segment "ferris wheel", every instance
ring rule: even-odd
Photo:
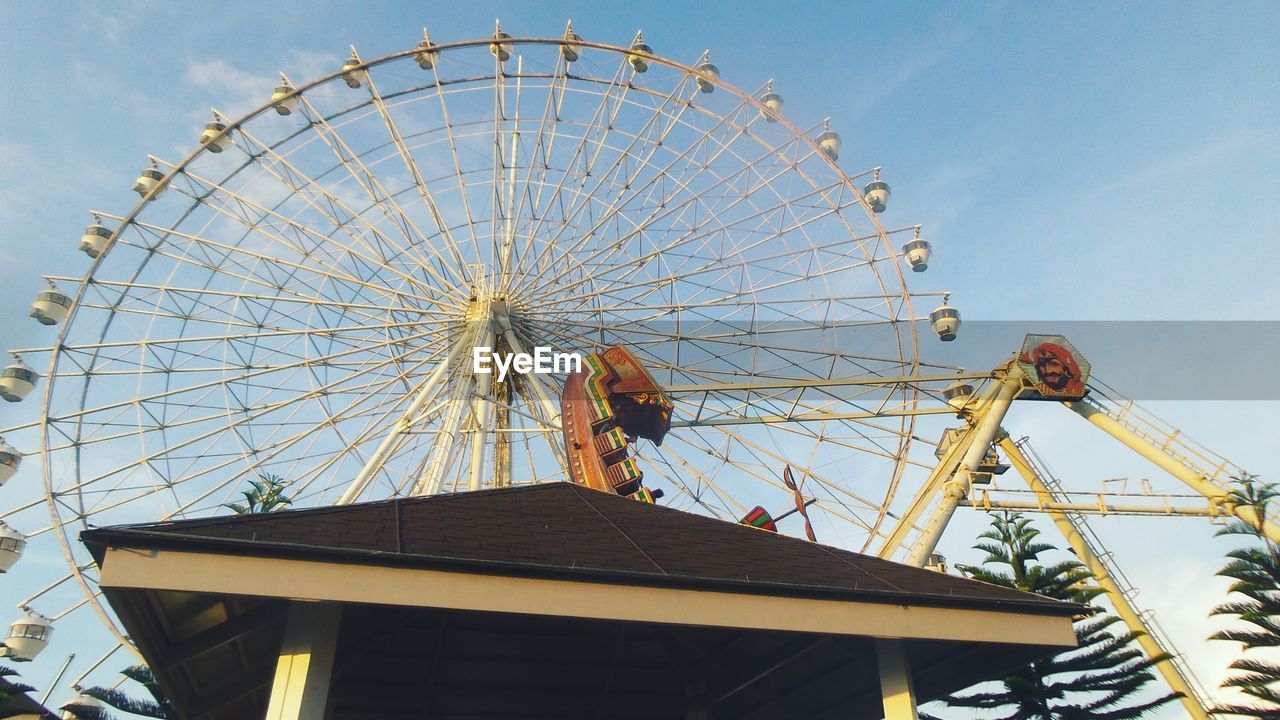
[[[153,156],[132,187],[141,199],[127,212],[96,211],[79,247],[91,259],[85,272],[50,277],[31,314],[56,332],[46,347],[20,348],[0,383],[5,399],[39,405],[35,419],[3,429],[0,462],[12,501],[2,515],[4,570],[37,545],[61,548],[66,566],[14,567],[32,589],[22,630],[38,652],[53,621],[83,606],[94,609],[121,644],[129,645],[98,593],[96,568],[76,537],[84,527],[226,514],[252,480],[279,478],[295,508],[568,479],[555,402],[564,374],[497,376],[474,372],[477,347],[504,353],[589,352],[624,344],[672,397],[674,422],[662,447],[641,442],[632,449],[648,486],[665,490],[665,504],[736,521],[756,505],[778,507],[792,501],[781,471],[792,469],[823,539],[860,550],[884,539],[895,494],[934,465],[933,448],[913,443],[917,416],[955,414],[942,399],[956,369],[926,365],[919,356],[921,306],[943,341],[954,338],[960,317],[940,292],[912,292],[905,278],[928,267],[931,249],[916,225],[883,226],[891,191],[861,147],[847,153],[831,123],[793,121],[772,81],[747,90],[725,81],[707,53],[683,63],[657,54],[640,35],[620,46],[583,40],[569,27],[561,38],[492,37],[442,44],[427,37],[406,51],[367,61],[355,52],[332,74],[304,83],[285,78],[258,109],[236,119],[215,112],[188,156],[175,162]]]

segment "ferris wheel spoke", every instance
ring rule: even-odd
[[[724,431],[731,449],[735,445],[748,455],[750,462],[744,462],[739,458],[735,458],[734,467],[778,491],[787,494],[791,492],[781,480],[782,468],[789,465],[801,476],[800,482],[811,478],[825,487],[839,486],[843,494],[866,510],[878,510],[883,503],[857,495],[841,484],[829,481],[811,467],[788,458],[779,452],[770,449],[738,433]],[[678,441],[711,455],[726,463],[730,462],[730,455],[714,448],[708,443],[698,446],[679,436]],[[870,525],[859,517],[856,521],[865,529],[870,529]],[[857,512],[845,505],[847,510]]]
[[[458,145],[458,139],[454,131],[454,124],[451,119],[445,92],[438,90],[435,94],[439,101],[442,120],[446,133],[454,169],[453,175],[456,179],[457,189],[461,202],[466,220],[466,225],[470,232],[472,248],[476,258],[480,258],[480,244],[475,217],[471,209],[469,194],[464,182],[465,170],[459,154]],[[437,89],[443,87],[440,76],[438,64],[433,64],[432,71]]]
[[[901,358],[841,353],[817,346],[806,347],[787,344],[786,340],[773,344],[768,342],[754,343],[745,335],[758,333],[764,337],[794,335],[806,342],[813,342],[815,330],[826,333],[843,329],[859,329],[886,324],[882,321],[846,323],[779,329],[743,327],[717,320],[705,320],[706,324],[716,332],[698,332],[698,323],[688,323],[683,326],[689,329],[669,330],[648,327],[644,320],[622,319],[610,322],[602,316],[599,322],[577,322],[569,320],[557,320],[552,325],[564,329],[578,329],[579,335],[564,333],[558,336],[566,340],[585,339],[587,333],[602,332],[617,340],[590,340],[593,347],[603,347],[620,342],[638,347],[675,345],[681,343],[700,345],[709,352],[704,362],[713,362],[722,357],[725,348],[740,348],[747,350],[834,359],[868,364],[865,368],[873,375],[880,375],[889,369],[899,376],[903,365]],[[719,372],[767,377],[767,371],[761,368],[740,368],[736,370],[721,364]],[[806,370],[811,379],[824,377],[817,370]],[[662,363],[663,359],[655,358],[653,362]],[[680,367],[697,367],[696,363]],[[791,378],[800,383],[802,378]],[[870,365],[881,366],[873,370]]]
[[[211,273],[210,278],[237,279],[246,286],[261,287],[261,291],[253,293],[241,291],[242,296],[261,295],[274,289],[279,295],[267,296],[272,301],[301,301],[316,307],[334,307],[346,313],[351,310],[376,322],[381,322],[380,316],[390,310],[399,311],[411,309],[412,305],[392,306],[377,304],[360,304],[302,293],[298,287],[285,283],[277,283],[258,275],[238,273],[224,265],[219,265],[210,260],[197,259],[188,254],[178,254],[165,250],[165,246],[145,245],[133,245],[149,255],[174,261],[174,271],[185,266]],[[124,281],[109,281],[97,278],[92,282],[125,287],[139,282],[135,277]],[[100,293],[105,302],[119,302],[123,296],[109,297]],[[187,288],[193,293],[208,293],[207,288]],[[431,314],[431,309],[415,309],[416,313]],[[377,310],[379,315],[370,315],[366,310]],[[198,236],[187,236],[188,240],[197,240]],[[114,306],[107,309],[114,311]]]
[[[576,245],[565,252],[566,257],[576,255],[597,237],[597,233],[635,199],[654,188],[657,179],[664,173],[665,169],[652,173],[648,180],[633,188],[636,178],[647,168],[673,130],[678,127],[684,114],[693,105],[688,101],[694,84],[686,79],[662,99],[662,104],[653,109],[648,121],[634,133],[630,133],[630,142],[615,153],[615,162],[608,170],[600,174],[593,191],[589,194],[578,191],[582,199],[570,212],[566,220],[548,242],[547,255],[554,254],[557,243],[568,227],[576,227],[577,218],[587,205],[587,199],[598,191],[619,171],[625,172],[624,161],[633,159],[633,148],[648,134],[658,130],[658,137],[649,139],[647,150],[643,156],[635,157],[635,171],[620,184],[629,190],[617,194],[611,203],[591,226],[577,232],[580,236]],[[690,159],[695,143],[671,162],[672,166],[681,159]],[[605,145],[609,133],[614,131],[611,121],[605,135],[598,143],[597,156]],[[675,104],[678,108],[670,118],[666,118],[667,107]],[[660,121],[663,117],[668,120],[666,127],[662,129]],[[708,137],[713,130],[709,129],[703,137]],[[677,95],[686,95],[683,100]]]
[[[542,220],[541,195],[546,184],[560,124],[558,116],[567,83],[568,62],[561,55],[557,55],[553,71],[548,81],[541,118],[538,123],[536,137],[526,163],[523,183],[516,196],[518,201],[512,213],[515,219],[524,219],[527,213],[533,216],[532,229],[527,232],[525,245],[516,254],[516,265],[510,276],[518,276],[526,256],[532,252],[533,241],[537,236],[537,229]],[[503,287],[509,292],[512,284],[512,277],[508,277]],[[536,184],[534,180],[534,170],[541,167]],[[557,102],[557,85],[562,89]],[[511,230],[513,245],[515,228]],[[536,198],[533,189],[536,185],[537,189]],[[550,127],[550,137],[546,134]]]
[[[399,403],[388,402],[371,409],[356,409],[360,405],[397,382],[400,378],[390,378],[378,383],[370,383],[362,389],[362,393],[345,408],[336,412],[326,411],[327,417],[324,425],[340,435],[340,423],[370,416],[365,428],[352,439],[342,438],[337,451],[328,451],[329,457],[312,469],[290,472],[288,477],[291,501],[305,500],[311,484],[328,470],[350,455],[358,452],[358,448],[385,428],[384,423],[401,408]],[[309,446],[314,446],[322,437],[315,427],[309,427],[282,442],[260,449],[242,469],[226,481],[180,506],[167,516],[166,520],[199,511],[198,504],[225,488],[237,486],[244,478],[263,469],[265,465],[291,449],[303,440],[309,440]],[[186,482],[217,472],[226,467],[240,464],[240,458],[232,458],[226,462],[184,478]]]
[[[627,310],[640,312],[651,311],[668,313],[676,311],[711,309],[729,306],[756,307],[756,303],[743,297],[719,298],[713,301],[701,301],[694,303],[629,304],[610,308],[584,308],[574,311],[583,314],[599,314],[605,312],[616,312],[624,306]],[[883,296],[879,294],[858,294],[854,295],[836,295],[820,298],[786,298],[777,300],[770,303],[771,310],[776,306],[801,305],[811,308],[818,308],[844,302],[869,301],[883,301]],[[554,307],[523,308],[521,315],[528,317],[556,314],[563,314],[565,310]],[[782,310],[783,313],[798,320],[805,320],[805,317],[794,310]],[[913,296],[939,295],[942,293],[913,293]]]
[[[145,304],[153,300],[134,291],[145,291],[159,297],[171,297],[189,300],[191,311],[180,312],[175,310],[171,316],[195,319],[199,318],[211,323],[236,322],[234,315],[215,315],[204,319],[193,311],[198,307],[217,312],[224,308],[204,299],[214,298],[231,301],[238,307],[248,303],[258,303],[265,307],[277,304],[336,308],[345,311],[353,311],[374,322],[362,327],[379,328],[449,322],[455,320],[456,316],[448,316],[414,308],[363,303],[344,302],[311,296],[274,296],[266,294],[139,282],[95,279],[92,284],[95,289],[108,288],[119,289],[120,293],[113,297],[99,291],[104,305],[85,303],[86,307],[110,310],[114,312],[130,312],[131,308],[122,304],[126,299],[144,305],[137,312],[157,312],[154,308],[148,309]],[[438,317],[423,317],[415,322],[389,323],[383,319],[388,312],[420,316],[433,315]],[[309,331],[316,334],[331,333],[332,328]],[[260,322],[248,322],[248,327],[258,327]],[[75,279],[50,276],[56,279],[71,281]],[[286,312],[279,312],[280,317],[292,317]],[[284,333],[291,332],[286,328],[279,328]]]
[[[342,230],[346,236],[376,256],[384,254],[362,237],[348,228],[352,223],[358,221],[385,246],[394,248],[399,256],[407,256],[408,252],[404,246],[400,246],[386,233],[368,220],[363,213],[351,207],[346,201],[324,185],[299,169],[267,144],[257,138],[242,126],[238,133],[257,147],[259,156],[272,159],[270,163],[260,163],[265,170],[293,192],[303,198],[310,207],[331,223],[336,231]],[[434,264],[427,259],[416,260],[416,266],[437,282],[437,289],[446,294],[457,293],[458,279],[449,280],[444,277]],[[337,216],[338,211],[346,215],[347,220],[339,220]],[[328,209],[317,202],[317,197],[323,200]]]
[[[622,83],[629,67],[624,57],[608,84],[599,94],[599,100],[592,113],[589,123],[582,129],[577,143],[570,156],[564,160],[564,168],[556,185],[550,192],[549,203],[553,205],[564,201],[569,179],[574,176],[569,170],[581,161],[582,169],[577,175],[579,182],[576,188],[572,188],[573,197],[569,201],[569,208],[562,213],[561,228],[567,227],[589,199],[585,189],[594,169],[595,162],[606,145],[607,135],[630,89],[630,83]],[[544,249],[544,257],[557,254],[555,243],[562,234],[558,231]],[[528,237],[537,237],[547,213],[539,213],[536,222],[529,232]],[[619,153],[613,168],[606,171],[606,175],[610,174],[623,156]],[[595,151],[590,153],[588,147],[594,141]],[[615,92],[620,89],[621,93],[615,99]]]
[[[398,403],[388,403],[365,409],[358,408],[369,397],[395,383],[396,377],[380,383],[370,383],[364,396],[352,401],[346,408],[336,412],[326,411],[328,416],[324,425],[338,432],[339,423],[369,417],[366,427],[353,441],[340,443],[337,451],[328,451],[329,457],[314,468],[302,471],[290,470],[288,476],[291,499],[304,500],[311,484],[327,470],[357,451],[361,445],[378,434],[389,417],[399,409]],[[257,472],[304,440],[309,440],[307,450],[322,438],[316,427],[308,427],[285,440],[259,449],[252,460],[237,473],[219,486],[178,507],[169,517],[178,517],[198,510],[197,504],[229,485],[233,486],[251,473]],[[239,458],[233,458],[226,462],[183,478],[186,482],[217,472],[228,466],[239,464]]]
[[[186,170],[182,177],[193,184],[192,199],[292,253],[316,264],[314,267],[278,256],[256,252],[243,246],[217,242],[209,238],[193,235],[185,238],[223,252],[241,254],[271,265],[323,276],[328,279],[349,284],[384,295],[388,292],[406,295],[393,289],[386,283],[374,284],[330,265],[317,257],[316,251],[329,245],[331,239],[273,210],[246,198],[233,190]],[[377,268],[390,273],[411,287],[415,287],[430,295],[411,294],[415,300],[428,303],[439,302],[433,297],[440,290],[424,284],[420,278],[397,268],[388,261],[394,257],[384,253],[376,257],[368,257],[348,246],[344,250],[344,255],[363,261],[369,269]],[[280,223],[300,237],[308,237],[316,246],[311,250],[290,242],[281,235],[266,230],[263,223],[268,219]],[[259,214],[257,219],[232,212],[225,200],[233,202],[244,209]],[[216,196],[224,202],[213,203],[208,200]],[[167,235],[175,233],[170,229],[161,230]],[[422,268],[422,263],[415,263],[415,267]],[[274,285],[285,284],[277,281]]]
[[[241,411],[242,417],[178,442],[166,445],[163,449],[134,461],[109,470],[64,490],[62,494],[77,493],[81,495],[110,478],[119,476],[122,482],[127,480],[131,469],[148,467],[166,459],[183,458],[178,452],[197,445],[203,448],[205,442],[216,439],[279,411],[330,394],[350,378],[344,378],[327,386],[320,387],[295,398],[245,408]],[[346,389],[356,397],[339,415],[354,411],[371,398],[380,397],[377,392],[401,380],[398,375],[378,381],[374,380]],[[237,454],[224,462],[194,475],[180,475],[165,484],[171,490],[179,483],[193,481],[242,460],[243,455]],[[274,445],[265,444],[258,449],[258,453],[275,450],[277,455],[316,430],[315,423],[307,422],[303,430],[291,438]],[[227,416],[225,410],[208,418],[196,418],[175,425],[200,424],[204,420]],[[167,427],[138,427],[135,434],[171,429]],[[193,453],[189,458],[200,459],[210,456],[203,449]],[[114,504],[96,512],[114,509]],[[377,412],[377,408],[361,412]],[[330,422],[334,422],[334,416],[330,415]],[[278,420],[277,427],[283,426]],[[118,486],[110,489],[119,490]]]
[[[844,257],[850,236],[859,247],[864,247],[863,242],[852,233],[829,245],[817,245],[808,236],[806,225],[829,216],[840,216],[846,206],[835,205],[834,210],[822,207],[817,214],[797,219],[793,225],[776,228],[766,227],[764,236],[748,247],[734,249],[739,253],[750,252],[762,243],[781,238],[792,232],[800,232],[808,242],[810,255],[816,257],[819,252],[838,244],[840,251],[835,257]],[[649,255],[660,257],[669,257],[674,254],[675,243],[701,239],[704,244],[731,226],[753,219],[763,222],[789,208],[793,208],[803,199],[816,195],[827,197],[830,187],[815,186],[811,191],[802,196],[783,198],[777,204],[764,208],[757,208],[756,212],[731,224],[724,223],[708,232],[698,233],[694,229],[666,247]],[[622,268],[630,268],[621,277],[612,279],[616,281],[627,277],[646,267],[650,258],[645,258],[641,261],[617,264]],[[731,203],[735,205],[749,200],[751,193],[745,193]],[[763,264],[766,258],[753,258],[751,263],[757,266]],[[722,264],[713,258],[709,264],[715,270]],[[877,260],[873,255],[864,253],[872,265]],[[711,214],[720,218],[728,209]],[[798,260],[794,253],[782,253],[793,258],[793,263]],[[892,254],[879,261],[893,260]],[[772,179],[764,184],[771,187]],[[806,279],[810,272],[805,272]],[[753,293],[759,288],[752,288]]]
[[[366,166],[361,157],[343,139],[341,135],[324,114],[317,110],[304,93],[300,96],[302,113],[308,118],[317,135],[328,148],[354,181],[403,237],[408,247],[418,247],[429,241],[428,235],[422,232],[392,194],[383,187],[373,172]],[[461,273],[464,268],[454,268],[456,273]],[[442,237],[451,238],[442,233]],[[407,252],[404,245],[401,250]]]
[[[256,341],[286,337],[319,336],[349,339],[354,342],[364,342],[367,338],[367,334],[451,322],[446,319],[428,319],[403,322],[394,322],[326,327],[265,327],[260,330],[237,333],[183,337],[177,336],[144,339],[65,343],[60,350],[71,353],[87,353],[100,350],[136,348],[143,345],[164,347],[239,341]],[[23,348],[13,352],[23,353],[35,350]],[[101,309],[111,309],[107,306],[92,306]]]
[[[741,224],[752,220],[764,224],[769,218],[786,209],[795,199],[784,199],[774,205],[760,209],[745,217],[707,229],[693,227],[663,247],[654,249],[643,255],[621,262],[613,263],[610,268],[620,276],[609,280],[616,281],[623,279],[649,266],[650,262],[660,259],[686,244],[698,241],[705,243]],[[750,251],[763,244],[784,236],[786,232],[769,230],[763,236],[747,247],[735,248],[735,255]],[[739,268],[768,259],[788,257],[794,254],[783,251],[770,258],[761,258],[736,263],[735,267]],[[721,268],[715,258],[707,258],[705,264],[696,270],[707,272]],[[582,265],[595,267],[596,259],[591,257],[583,258]],[[686,275],[697,275],[697,271],[686,271]],[[644,286],[646,283],[637,283],[633,286]],[[633,236],[638,234],[638,230],[628,235]],[[568,289],[577,289],[575,284]],[[738,204],[738,199],[730,206]],[[553,279],[554,284],[559,279]]]
[[[663,201],[655,206],[648,217],[638,223],[636,227],[613,243],[604,245],[583,259],[583,264],[604,264],[601,258],[615,253],[655,222],[677,214],[681,209],[692,206],[715,190],[714,185],[697,192],[690,192],[687,183],[681,178],[672,178],[670,170],[684,161],[686,169],[693,167],[695,153],[709,141],[713,132],[721,128],[721,123],[716,123],[707,128],[702,134],[681,151],[664,167],[652,173],[649,179],[635,189],[625,186],[627,201],[616,203],[609,219],[614,217],[643,191],[650,199],[654,191],[664,192]],[[534,287],[541,289],[555,282],[557,278],[545,279],[546,272],[549,267],[545,262],[535,275],[526,275],[526,283],[536,283]],[[668,208],[665,193],[668,179],[675,189],[689,193],[690,197]],[[571,257],[584,252],[595,235],[593,231],[587,234],[563,255]],[[655,152],[651,152],[644,160],[642,166],[647,164]],[[668,133],[677,125],[674,121],[668,128]],[[748,166],[737,172],[750,172]],[[543,257],[554,257],[553,253],[547,252]]]
[[[719,178],[700,191],[691,191],[689,185],[693,179],[686,174],[692,169],[695,175],[710,167],[711,162],[729,149],[734,141],[746,135],[750,123],[737,124],[732,122],[732,116],[746,108],[745,102],[740,104],[707,129],[661,171],[653,175],[652,181],[671,179],[674,185],[689,197],[669,209],[667,203],[660,203],[651,215],[642,222],[620,242],[603,247],[585,261],[605,265],[605,260],[626,246],[626,242],[657,221],[681,213],[701,203],[705,197],[726,186],[731,187],[737,176],[749,177],[753,174],[761,175],[758,165],[765,159],[776,156],[799,141],[793,138],[780,147],[767,147],[762,154],[749,160],[744,160],[742,166],[724,178]],[[710,138],[711,134],[727,124],[735,130],[734,136],[720,142],[720,147],[712,159],[695,166],[692,161],[696,150],[703,148]],[[670,178],[670,169],[684,160],[685,165],[681,178]],[[755,190],[744,189],[737,197],[740,201],[749,198]],[[766,182],[757,183],[756,188],[772,189],[771,183]],[[783,166],[779,174],[784,173],[794,168],[793,164]],[[580,246],[574,250],[579,251],[585,248]]]
[[[655,448],[656,462],[652,457],[646,456],[645,473],[654,472],[662,479],[672,483],[680,493],[715,517],[723,520],[727,516],[731,519],[744,516],[749,508],[737,501],[733,494],[723,489],[705,472],[675,452],[668,444],[662,448]],[[697,485],[691,487],[687,476],[692,476]],[[713,502],[708,502],[708,495]]]
[[[246,381],[267,376],[272,373],[305,367],[306,365],[328,361],[408,343],[414,340],[427,338],[437,331],[433,330],[416,334],[355,347],[317,357],[265,368],[257,368],[241,373],[179,388],[174,388],[151,394],[59,415],[50,414],[46,421],[55,423],[72,421],[94,414],[145,403],[163,401],[183,394],[220,388],[229,383]],[[384,359],[384,363],[393,362],[394,356]]]
[[[332,304],[343,302],[321,296],[318,290],[308,287],[314,294],[303,293],[300,283],[255,273],[255,267],[273,268],[278,267],[294,271],[305,270],[309,273],[345,288],[353,295],[373,290],[375,299],[393,302],[398,298],[400,304],[367,303],[368,308],[377,310],[417,308],[424,314],[433,312],[430,308],[439,304],[436,300],[374,284],[348,275],[337,275],[242,247],[217,242],[194,233],[183,233],[135,221],[131,225],[141,232],[153,233],[156,242],[129,243],[122,235],[120,241],[151,255],[173,261],[175,273],[180,267],[187,266],[210,272],[209,278],[236,279],[259,290],[259,294],[275,294],[275,299],[291,297]],[[222,253],[219,259],[207,258],[203,260],[192,256],[192,248],[187,248],[185,252],[170,252],[168,243],[162,242],[169,237],[178,237],[191,242],[193,246]],[[241,272],[228,266],[233,258],[237,258],[236,266],[246,272]]]
[[[420,171],[416,161],[374,81],[371,73],[366,73],[365,77],[371,98],[385,126],[386,130],[411,177],[425,206],[429,213],[439,235],[450,252],[454,271],[461,271],[465,266],[465,261],[452,234],[449,226],[445,221],[438,205]],[[461,281],[465,287],[464,278],[455,276],[452,285],[456,289]],[[423,263],[424,267],[429,267],[429,263]]]

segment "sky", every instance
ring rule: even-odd
[[[281,68],[297,80],[332,71],[354,43],[364,57],[380,56],[415,44],[425,23],[438,41],[485,36],[498,16],[513,35],[558,36],[568,18],[585,38],[625,45],[640,27],[656,52],[691,63],[708,47],[725,80],[749,89],[772,77],[802,127],[830,116],[849,152],[882,167],[893,186],[894,220],[922,224],[936,254],[921,289],[949,289],[967,321],[1280,320],[1274,270],[1280,259],[1280,46],[1280,5],[1265,2],[1201,3],[725,3],[222,3],[193,5],[152,2],[0,4],[0,187],[0,346],[47,344],[49,333],[25,315],[44,273],[82,274],[88,262],[75,248],[91,207],[122,211],[134,204],[129,187],[150,152],[175,159],[192,146],[213,105],[232,115],[261,103]],[[1213,574],[1230,545],[1201,520],[1102,518],[1094,524],[1207,683],[1215,685],[1235,650],[1227,644],[1202,642],[1215,626],[1206,617],[1226,588]],[[1022,403],[1005,423],[1015,435],[1030,434],[1057,473],[1074,488],[1098,488],[1103,478],[1148,478],[1169,488],[1157,470],[1056,405]],[[1278,479],[1272,449],[1280,437],[1280,401],[1160,399],[1149,406],[1172,424],[1265,479]],[[986,518],[962,509],[940,548],[956,562],[977,561],[968,546]],[[24,670],[27,680],[43,687],[66,651]],[[0,426],[9,425],[21,410],[0,407]],[[1094,367],[1100,379],[1135,369]],[[1181,717],[1175,706],[1159,717]]]

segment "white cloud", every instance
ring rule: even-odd
[[[85,12],[79,15],[79,29],[84,33],[97,38],[103,39],[112,44],[118,44],[121,38],[125,23],[120,17],[108,14],[97,8],[91,8]]]
[[[106,70],[100,65],[80,60],[75,60],[70,63],[70,76],[74,86],[93,98],[108,98],[113,107],[124,107],[137,117],[157,124],[163,115],[167,115],[170,105],[127,84],[114,74]]]
[[[30,147],[17,143],[0,140],[0,186],[15,189],[5,193],[4,203],[0,203],[0,223],[8,223],[26,216],[36,204],[39,188],[46,187],[47,174],[38,161],[35,151]],[[7,254],[0,254],[0,259],[11,262],[15,258]],[[25,191],[17,190],[24,187]]]
[[[1187,176],[1202,174],[1214,167],[1246,153],[1260,154],[1264,148],[1275,145],[1280,138],[1280,134],[1273,131],[1259,132],[1241,130],[1229,135],[1215,138],[1204,145],[1188,149],[1181,153],[1166,156],[1134,171],[1105,183],[1090,186],[1085,204],[1116,194],[1121,191],[1141,185],[1148,185],[1158,180],[1168,181]]]
[[[208,60],[188,60],[183,80],[188,85],[207,93],[212,103],[225,115],[232,118],[239,117],[265,102],[270,96],[278,81],[277,75],[251,72],[237,67],[222,59]],[[302,84],[316,77],[333,72],[341,65],[341,58],[334,54],[295,50],[288,51],[284,70],[296,84]]]

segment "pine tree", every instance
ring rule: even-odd
[[[117,688],[92,687],[83,691],[84,694],[97,699],[114,709],[135,716],[163,719],[177,718],[177,714],[167,697],[160,688],[152,671],[146,666],[137,665],[126,668],[121,674],[143,686],[151,698],[136,698]],[[115,716],[103,708],[92,707],[72,702],[62,708],[78,720],[114,720]]]
[[[5,702],[19,695],[33,691],[33,687],[9,679],[18,677],[18,672],[12,668],[5,666],[0,666],[0,702]]]
[[[250,489],[242,492],[246,503],[232,503],[224,505],[237,514],[250,514],[268,512],[278,509],[282,509],[292,503],[292,499],[283,493],[289,483],[282,477],[277,475],[260,475],[258,480],[250,480]]]
[[[1234,641],[1243,644],[1243,656],[1229,666],[1234,671],[1221,685],[1225,688],[1235,688],[1249,698],[1248,704],[1226,704],[1214,708],[1213,713],[1268,719],[1280,719],[1280,664],[1260,658],[1254,650],[1280,647],[1280,547],[1260,530],[1271,517],[1270,507],[1280,496],[1280,490],[1273,484],[1259,483],[1255,476],[1245,475],[1239,478],[1228,499],[1231,504],[1253,508],[1260,520],[1257,526],[1235,519],[1216,535],[1241,535],[1254,539],[1258,545],[1234,549],[1227,554],[1231,561],[1217,574],[1234,580],[1229,591],[1244,597],[1220,605],[1212,611],[1213,615],[1235,617],[1245,625],[1243,629],[1231,629],[1215,633],[1210,639]]]
[[[1146,659],[1133,643],[1138,634],[1115,627],[1121,619],[1095,606],[1093,615],[1074,624],[1079,647],[1030,664],[995,681],[944,699],[949,707],[988,711],[1001,720],[1132,720],[1179,697],[1173,693],[1144,701],[1134,697],[1154,679],[1150,667],[1168,656]],[[1068,560],[1050,565],[1040,564],[1039,557],[1055,547],[1038,539],[1039,533],[1024,516],[1008,513],[992,517],[991,529],[983,533],[975,548],[987,554],[981,566],[958,566],[961,571],[975,579],[1057,599],[1089,605],[1105,591],[1089,582],[1092,576],[1080,561]]]

